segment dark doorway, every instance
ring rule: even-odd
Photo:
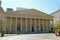
[[[34,32],[35,31],[33,25],[32,28],[32,32]]]
[[[40,28],[41,26],[41,31],[43,31],[43,25],[41,23]]]
[[[51,31],[53,31],[53,27],[51,27]]]
[[[20,26],[17,26],[17,31],[20,31]]]

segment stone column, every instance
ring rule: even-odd
[[[40,18],[39,20],[39,32],[40,30]]]
[[[44,31],[44,18],[43,20],[43,33]]]
[[[30,31],[32,31],[32,18],[30,18]]]
[[[36,18],[35,20],[35,33],[36,31]]]
[[[15,30],[17,33],[17,16],[16,19],[16,23]]]
[[[54,31],[54,23],[52,18],[52,25]]]
[[[21,18],[21,29],[20,27],[22,33],[22,16]]]
[[[12,32],[12,16],[10,19],[10,32]]]
[[[48,31],[48,27],[47,20],[49,19],[46,19],[46,31]]]
[[[50,18],[49,23],[49,29],[50,27],[49,31],[51,31],[51,28],[52,24],[51,26],[52,22]]]
[[[5,24],[4,29],[4,34],[6,31],[6,16],[5,18],[5,22],[4,20]]]
[[[50,30],[51,32],[51,27],[53,27],[53,21],[54,20],[50,19]]]
[[[26,19],[26,33],[27,31],[27,17]]]

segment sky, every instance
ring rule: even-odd
[[[5,11],[7,7],[8,8],[13,8],[15,11],[17,7],[25,8],[32,9],[33,8],[46,13],[49,14],[54,12],[60,9],[60,0],[1,0],[2,2],[2,6]]]

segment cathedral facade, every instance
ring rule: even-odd
[[[31,33],[29,32],[49,32],[51,29],[53,22],[53,16],[51,16],[43,12],[39,11],[35,9],[31,9],[21,10],[9,12],[5,12],[1,6],[1,1],[0,3],[0,31],[4,31],[6,33],[17,33],[18,31],[23,33],[27,32]]]

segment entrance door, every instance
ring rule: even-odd
[[[43,31],[43,25],[41,23],[41,27],[40,25],[41,28],[42,33]]]
[[[20,26],[17,26],[17,31],[20,31]]]
[[[33,25],[32,28],[32,32],[35,32],[34,27]]]

